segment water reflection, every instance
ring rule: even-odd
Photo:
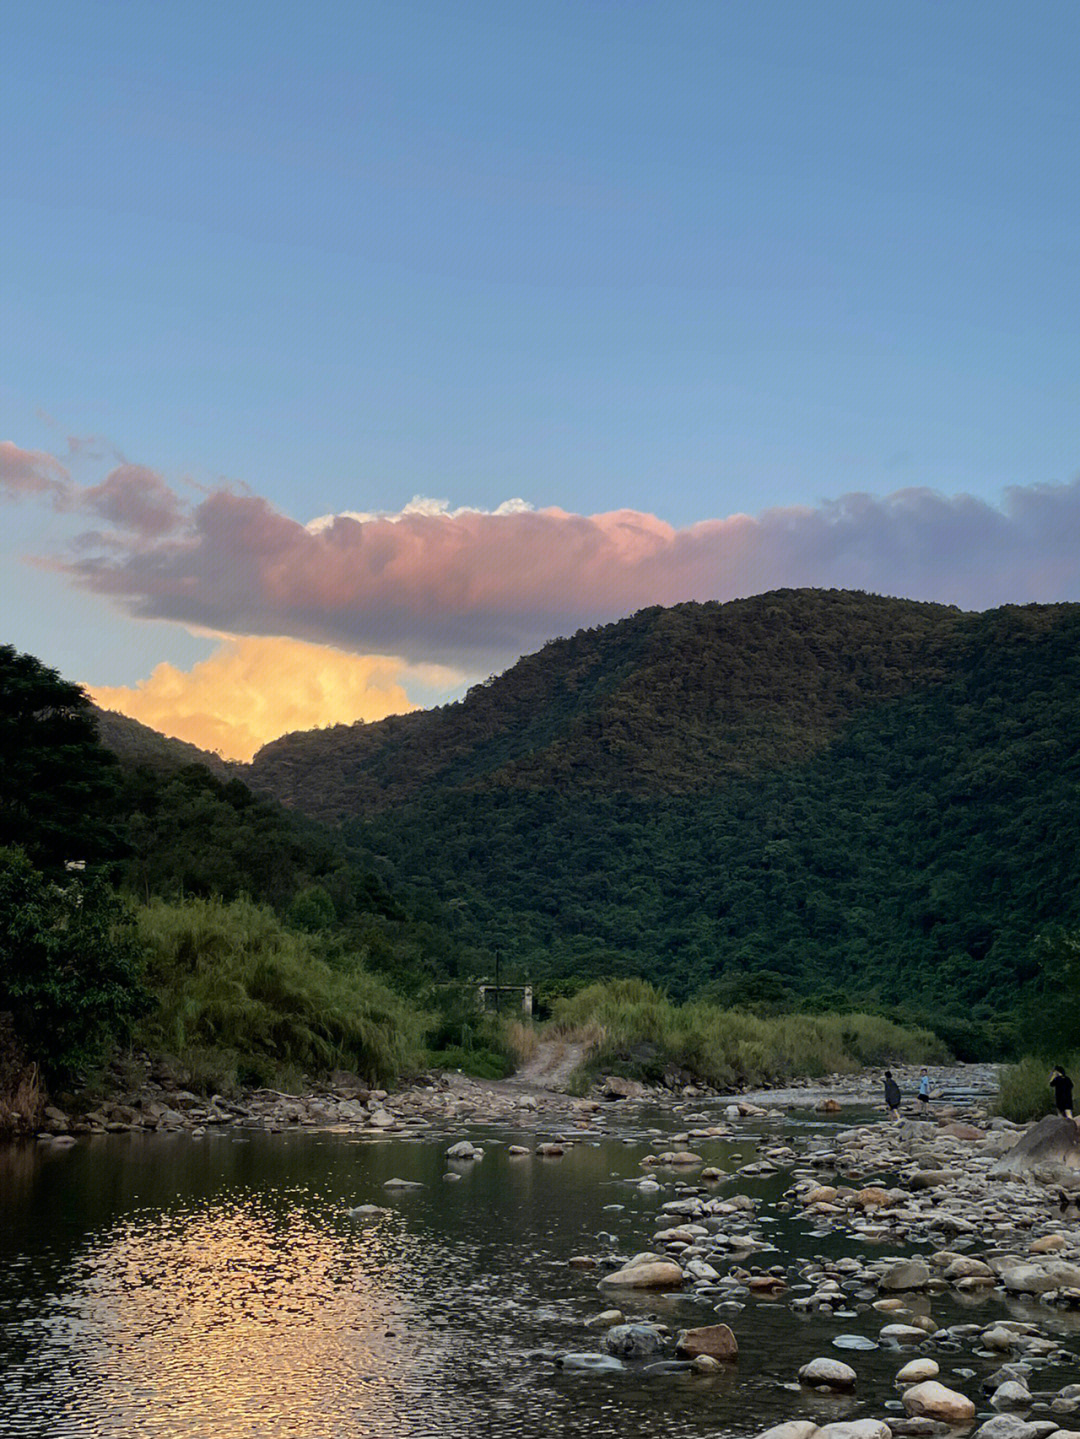
[[[105,1136],[58,1155],[27,1148],[0,1153],[0,1435],[31,1439],[139,1439],[413,1439],[538,1439],[551,1433],[677,1439],[750,1434],[779,1417],[838,1417],[846,1404],[786,1388],[800,1363],[829,1349],[834,1332],[876,1332],[876,1315],[798,1321],[782,1302],[752,1301],[735,1322],[742,1349],[738,1365],[711,1377],[570,1376],[537,1355],[542,1350],[596,1347],[582,1321],[609,1302],[597,1295],[595,1274],[568,1269],[570,1256],[604,1247],[625,1255],[646,1246],[669,1190],[643,1195],[624,1181],[639,1176],[644,1143],[581,1144],[556,1161],[515,1160],[490,1141],[482,1163],[459,1166],[460,1182],[444,1183],[446,1140],[419,1144],[300,1133],[295,1135]],[[805,1218],[773,1209],[766,1232],[785,1257],[854,1249],[850,1238],[816,1236]],[[626,1299],[635,1317],[651,1313],[673,1327],[713,1321],[710,1303],[677,1294]],[[860,1395],[891,1396],[896,1357],[881,1350],[859,1356]],[[730,1170],[754,1156],[754,1140],[702,1142],[706,1159]],[[777,1201],[787,1180],[782,1176],[737,1182],[737,1188]],[[362,1201],[388,1206],[390,1214],[357,1224],[346,1212]],[[956,1300],[934,1301],[935,1318],[965,1317]],[[392,1177],[416,1181],[417,1189],[385,1190]]]

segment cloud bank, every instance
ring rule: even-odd
[[[149,678],[132,687],[90,687],[91,698],[102,708],[117,710],[159,731],[232,759],[248,761],[261,745],[287,732],[358,720],[376,720],[415,709],[403,685],[408,682],[447,684],[462,677],[411,667],[391,657],[360,656],[280,637],[233,639],[187,672],[162,662]]]
[[[622,616],[646,605],[738,597],[785,585],[856,588],[982,608],[1002,603],[1080,599],[1080,481],[1009,489],[998,506],[970,495],[909,488],[884,497],[853,493],[819,504],[732,515],[675,528],[651,514],[625,510],[587,516],[510,501],[496,512],[449,508],[444,502],[417,500],[396,515],[349,512],[301,524],[256,494],[220,489],[184,500],[154,471],[124,463],[91,488],[75,486],[53,457],[6,447],[0,472],[4,493],[103,521],[64,553],[40,558],[83,589],[109,597],[127,614],[237,635],[287,637],[365,655],[395,655],[410,663],[441,662],[475,674],[489,672],[555,635]]]

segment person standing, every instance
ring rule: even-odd
[[[931,1092],[931,1084],[927,1069],[923,1067],[921,1071],[918,1090],[918,1096],[920,1112],[924,1113],[928,1112]]]
[[[900,1090],[890,1070],[884,1072],[884,1093],[885,1103],[891,1114],[893,1119],[899,1121],[900,1117],[900,1107],[902,1098]]]
[[[1064,1118],[1073,1119],[1073,1083],[1062,1066],[1058,1065],[1054,1069],[1049,1080],[1049,1085],[1053,1089],[1057,1111]]]

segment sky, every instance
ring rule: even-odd
[[[6,14],[0,96],[0,638],[58,668],[109,707],[236,758],[286,730],[378,717],[451,698],[553,637],[657,603],[732,598],[785,585],[837,585],[978,607],[1080,598],[1080,86],[1080,6],[969,1],[608,0],[174,3],[39,0]]]

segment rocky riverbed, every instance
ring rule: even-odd
[[[739,1433],[781,1439],[868,1439],[965,1432],[983,1439],[1068,1439],[1080,1434],[1080,1171],[1060,1164],[1040,1181],[1037,1162],[1019,1163],[1026,1131],[989,1113],[994,1074],[987,1066],[934,1071],[935,1100],[927,1116],[909,1099],[898,1123],[879,1105],[880,1074],[734,1096],[651,1092],[614,1078],[584,1100],[510,1082],[491,1084],[445,1075],[391,1095],[339,1074],[322,1092],[298,1097],[257,1090],[237,1101],[196,1096],[177,1073],[147,1073],[138,1088],[79,1117],[53,1109],[39,1141],[46,1148],[69,1146],[99,1132],[307,1131],[418,1143],[444,1136],[444,1181],[457,1183],[486,1164],[484,1130],[499,1131],[506,1157],[557,1162],[576,1148],[620,1140],[639,1149],[636,1177],[619,1180],[652,1206],[654,1217],[639,1233],[582,1233],[580,1247],[564,1261],[574,1287],[596,1286],[576,1343],[534,1351],[531,1363],[577,1384],[638,1380],[739,1385],[760,1320],[790,1325],[795,1360],[767,1403],[751,1397]],[[389,1176],[378,1195],[348,1211],[356,1224],[379,1223],[417,1182]],[[767,1429],[752,1424],[758,1403],[771,1420],[791,1416]],[[699,1322],[668,1322],[673,1302]],[[820,1341],[817,1355],[805,1355],[808,1325]],[[897,1071],[904,1092],[914,1093],[915,1075]],[[801,1243],[776,1242],[779,1227]]]

